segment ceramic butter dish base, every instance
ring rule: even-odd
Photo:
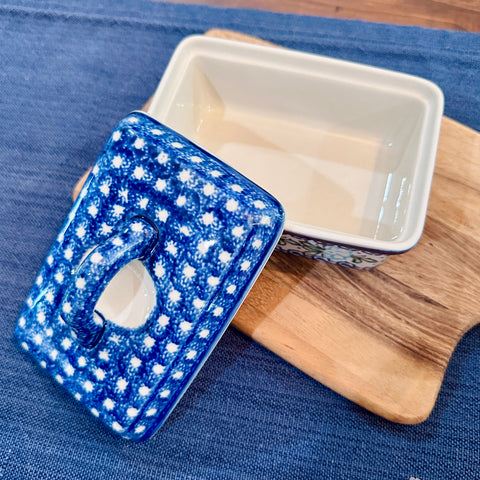
[[[237,172],[183,137],[143,113],[133,113],[120,122],[108,140],[36,279],[17,324],[16,335],[21,344],[52,376],[110,428],[124,437],[139,440],[147,439],[161,426],[221,336],[276,245],[283,229],[284,212],[277,200]]]

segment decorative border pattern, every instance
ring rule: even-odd
[[[351,248],[346,246],[334,244],[300,236],[285,231],[275,249],[280,251],[330,263],[333,263],[357,269],[371,269],[381,264],[389,255]]]

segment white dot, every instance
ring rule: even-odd
[[[231,189],[236,192],[240,192],[244,190],[243,189],[240,185],[235,184],[231,186]]]
[[[216,170],[212,171],[211,170],[210,174],[212,177],[217,178],[221,176],[223,174],[220,171]]]
[[[252,243],[253,248],[257,249],[261,247],[262,245],[262,244],[261,240],[258,239],[256,240]]]
[[[183,272],[184,276],[188,278],[192,278],[195,274],[196,273],[195,268],[187,264],[183,270]]]
[[[158,209],[156,213],[156,216],[159,221],[166,222],[167,219],[169,215],[169,213],[167,210],[163,209]]]
[[[42,335],[38,334],[36,334],[33,338],[33,342],[37,345],[41,345],[43,340],[43,339]]]
[[[180,300],[181,296],[180,292],[176,290],[172,289],[169,293],[168,298],[173,302],[177,302]]]
[[[69,302],[65,302],[62,307],[62,311],[65,313],[71,313],[72,309],[72,307],[70,303]]]
[[[181,195],[177,198],[176,202],[177,206],[179,206],[180,207],[185,205],[186,203],[186,197],[182,195]]]
[[[166,348],[169,353],[174,353],[178,350],[179,346],[176,344],[171,342],[172,343],[167,344]]]
[[[215,191],[215,188],[213,184],[209,183],[203,187],[203,191],[204,195],[208,196],[212,195]]]
[[[193,304],[196,309],[200,309],[204,307],[205,303],[205,301],[198,298],[195,298],[193,302]]]
[[[123,161],[122,157],[121,157],[118,155],[113,158],[112,163],[115,168],[119,168],[122,165]]]
[[[166,181],[162,179],[158,179],[156,182],[155,187],[155,189],[159,191],[163,191],[166,187]]]
[[[180,379],[183,377],[184,373],[181,371],[177,371],[171,376],[175,379]]]
[[[145,346],[149,349],[153,347],[155,343],[155,339],[149,336],[147,336],[146,338],[145,336],[144,342],[143,342]]]
[[[156,414],[157,410],[156,408],[151,408],[146,411],[146,416],[152,416]]]
[[[180,181],[184,183],[189,181],[191,178],[191,174],[190,170],[183,170],[179,173],[179,177]]]
[[[118,432],[122,431],[123,429],[123,428],[119,423],[115,421],[115,422],[112,423],[112,429]]]
[[[115,237],[112,242],[114,246],[120,247],[124,245],[124,244],[123,240],[119,237]]]
[[[232,234],[237,238],[242,236],[245,232],[244,228],[242,226],[238,226],[232,229]]]
[[[109,354],[108,350],[103,350],[99,352],[99,358],[103,360],[108,361],[109,359]]]
[[[160,392],[160,397],[163,398],[167,398],[170,394],[170,390],[166,389]]]
[[[232,212],[237,210],[238,208],[238,201],[234,200],[235,199],[231,199],[227,201],[226,206],[227,210]]]
[[[206,241],[201,241],[198,246],[198,251],[199,249],[200,253],[204,254],[208,252],[209,248],[215,244],[215,240],[204,240]]]
[[[180,233],[185,234],[183,235],[189,236],[191,235],[191,231],[189,227],[187,226],[181,226],[179,230],[180,230]]]
[[[260,223],[263,225],[269,225],[271,221],[270,217],[263,215],[260,221]]]
[[[223,312],[223,308],[221,307],[216,307],[213,312],[213,315],[217,317],[221,315]]]
[[[207,225],[207,226],[212,224],[213,223],[215,219],[214,215],[210,212],[209,212],[207,213],[206,213],[201,217],[203,224]]]
[[[109,398],[108,398],[104,400],[103,405],[104,406],[106,410],[110,411],[114,409],[116,403]]]
[[[128,385],[128,383],[125,379],[121,378],[119,380],[118,378],[117,384],[116,384],[119,391],[122,392],[125,390]]]
[[[29,347],[27,343],[26,342],[22,342],[21,344],[22,348],[24,348],[27,352],[29,349]]]
[[[138,434],[143,432],[146,428],[144,425],[138,425],[135,429],[135,433],[137,433]]]
[[[61,341],[62,347],[66,350],[67,350],[71,347],[72,343],[70,339],[66,338],[64,338],[62,342]]]
[[[110,192],[110,186],[107,184],[109,183],[103,182],[99,189],[102,194],[106,196],[108,196]]]
[[[95,217],[96,216],[98,212],[98,208],[94,205],[93,204],[89,206],[88,209],[87,208],[89,214],[93,217]]]
[[[247,261],[242,262],[241,266],[241,270],[243,271],[247,271],[250,267],[251,266],[251,262],[246,260]]]
[[[108,340],[118,345],[120,344],[121,340],[120,336],[114,334],[110,336]],[[107,354],[108,356],[108,351]]]
[[[40,286],[42,284],[43,280],[42,276],[40,274],[37,278],[35,284],[36,282],[36,285]]]
[[[134,222],[131,226],[131,230],[134,232],[138,233],[143,231],[143,224],[140,222]]]
[[[117,130],[118,131],[116,131],[112,134],[112,138],[114,141],[118,141],[121,137],[121,132]]]
[[[165,152],[161,152],[157,157],[157,161],[161,164],[164,164],[169,161],[169,156]]]
[[[94,371],[94,373],[95,377],[99,380],[104,380],[105,376],[105,372],[102,369],[98,368]]]
[[[165,270],[161,262],[157,262],[154,268],[154,272],[157,277],[161,278],[165,274]]]
[[[64,369],[65,373],[69,376],[73,376],[75,372],[75,370],[71,364],[67,363],[64,367]]]
[[[140,367],[141,363],[142,363],[140,359],[136,357],[133,357],[130,362],[131,366],[136,369],[136,368]]]
[[[232,285],[234,284],[227,286],[227,293],[232,294],[234,293],[236,289],[236,285]]]
[[[177,248],[173,242],[169,242],[167,245],[166,250],[168,252],[174,256],[178,255],[177,254],[178,249]]]
[[[258,201],[254,201],[254,206],[259,209],[264,209],[265,207],[265,205],[263,201],[257,200]]]
[[[43,311],[39,311],[36,316],[38,323],[43,324],[45,321],[46,317],[44,312]]]
[[[64,279],[64,275],[60,272],[57,272],[54,276],[54,277],[57,282],[61,284],[62,283]]]
[[[213,287],[217,286],[218,285],[220,281],[219,277],[210,276],[207,280],[208,284]]]
[[[51,304],[54,300],[54,292],[52,292],[51,290],[47,292],[45,296],[46,301]]]
[[[70,247],[65,250],[64,255],[65,259],[70,260],[73,256],[73,251]]]
[[[222,250],[219,256],[219,260],[223,263],[228,263],[231,259],[231,255],[229,252]]]
[[[82,277],[78,277],[75,283],[75,284],[78,289],[82,289],[85,288],[86,284],[86,280]]]
[[[52,337],[54,332],[53,333],[53,329],[49,327],[50,328],[47,328],[45,332],[48,337]]]
[[[76,234],[78,238],[83,238],[85,236],[86,232],[86,230],[84,226],[82,225],[76,229]]]
[[[90,410],[92,414],[96,417],[99,417],[99,413],[97,409],[93,408]]]
[[[81,368],[85,367],[87,363],[85,357],[81,356],[82,357],[79,357],[77,362],[79,367]]]
[[[55,349],[54,349],[50,351],[49,356],[53,362],[54,361],[55,361],[58,356],[58,351]]]
[[[163,373],[165,371],[165,367],[164,366],[159,364],[155,364],[153,367],[153,372],[158,375]]]
[[[92,382],[88,380],[83,383],[83,389],[87,392],[92,392],[94,387]]]
[[[199,336],[202,338],[207,338],[209,334],[210,333],[208,329],[203,329],[199,332]]]
[[[144,147],[145,143],[143,139],[139,138],[137,138],[134,143],[135,148],[140,149]]]
[[[121,196],[127,203],[128,199],[128,196],[129,190],[125,188],[119,191],[120,198]]]
[[[138,415],[139,411],[139,410],[133,407],[131,407],[127,409],[127,415],[132,418],[134,418]]]
[[[45,361],[41,361],[40,364],[41,367],[45,369],[47,365]]]
[[[158,318],[158,320],[157,321],[160,326],[165,327],[169,322],[169,317],[163,314]]]
[[[190,157],[189,157],[191,162],[196,163],[200,163],[202,162],[202,158],[201,158],[197,156],[192,156]]]
[[[74,398],[75,396],[76,400],[80,401],[82,397],[81,398],[81,394],[77,392],[76,394],[75,392]]]
[[[56,375],[55,378],[58,383],[63,384],[64,380],[60,375]]]
[[[147,205],[148,205],[149,199],[147,198],[142,198],[139,202],[139,207],[142,209],[146,209]]]
[[[49,255],[47,258],[47,263],[50,265],[52,265],[53,261],[54,260],[52,255]]]
[[[143,386],[139,388],[139,394],[142,396],[148,396],[150,393],[150,388],[147,387],[147,386]]]
[[[114,227],[110,226],[104,222],[101,226],[101,232],[103,235],[107,235],[111,233]]]
[[[172,142],[171,145],[174,148],[180,149],[184,147],[184,145],[182,143],[178,142]]]
[[[180,328],[183,332],[187,332],[192,329],[192,324],[190,322],[184,321],[179,324]]]
[[[164,132],[162,130],[158,129],[154,128],[156,129],[152,129],[151,132],[152,133],[155,135],[162,135]]]
[[[90,259],[93,264],[97,264],[101,262],[103,259],[102,255],[98,252],[95,252],[91,255]]]
[[[134,169],[134,173],[133,174],[135,178],[139,180],[143,179],[145,175],[145,171],[143,167],[139,166],[138,166]]]
[[[19,323],[19,326],[23,328],[24,326],[25,328],[26,321],[24,317],[22,316],[19,320],[18,325]]]
[[[195,350],[191,350],[186,354],[186,358],[188,359],[192,359],[196,357],[197,353]]]
[[[119,216],[123,215],[125,208],[124,206],[120,205],[114,205],[113,208],[113,214],[115,217],[119,217]]]

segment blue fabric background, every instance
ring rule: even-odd
[[[93,162],[111,129],[123,115],[143,104],[155,88],[175,46],[184,36],[214,27],[226,27],[254,34],[285,46],[417,74],[434,81],[445,91],[445,114],[476,129],[480,129],[480,35],[240,10],[228,10],[121,0],[98,3],[92,0],[48,1],[4,1],[0,7],[0,319],[0,478],[11,479],[208,479],[315,478],[342,479],[480,479],[480,330],[476,327],[461,342],[450,365],[436,407],[427,422],[417,426],[399,426],[371,414],[319,384],[231,327],[162,430],[150,441],[141,445],[116,438],[26,356],[14,341],[13,332],[17,317],[35,276],[70,207],[70,192],[79,175]]]

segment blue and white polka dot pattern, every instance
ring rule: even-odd
[[[109,427],[126,438],[147,439],[160,427],[228,325],[236,310],[275,246],[283,229],[284,213],[278,201],[238,173],[179,135],[142,113],[133,113],[119,123],[106,144],[34,283],[17,324],[16,334],[21,344],[51,375]],[[111,277],[99,275],[96,282],[79,274],[86,256],[94,264],[101,264],[101,248],[119,248],[126,235],[141,234],[137,218],[147,219],[157,230],[156,245],[142,261],[153,280],[157,291],[156,306],[145,325],[136,329],[123,328],[106,319],[98,341],[91,349],[80,341],[79,332],[72,330],[72,311],[78,312],[80,303],[104,288]],[[134,233],[123,231],[129,224]]]

